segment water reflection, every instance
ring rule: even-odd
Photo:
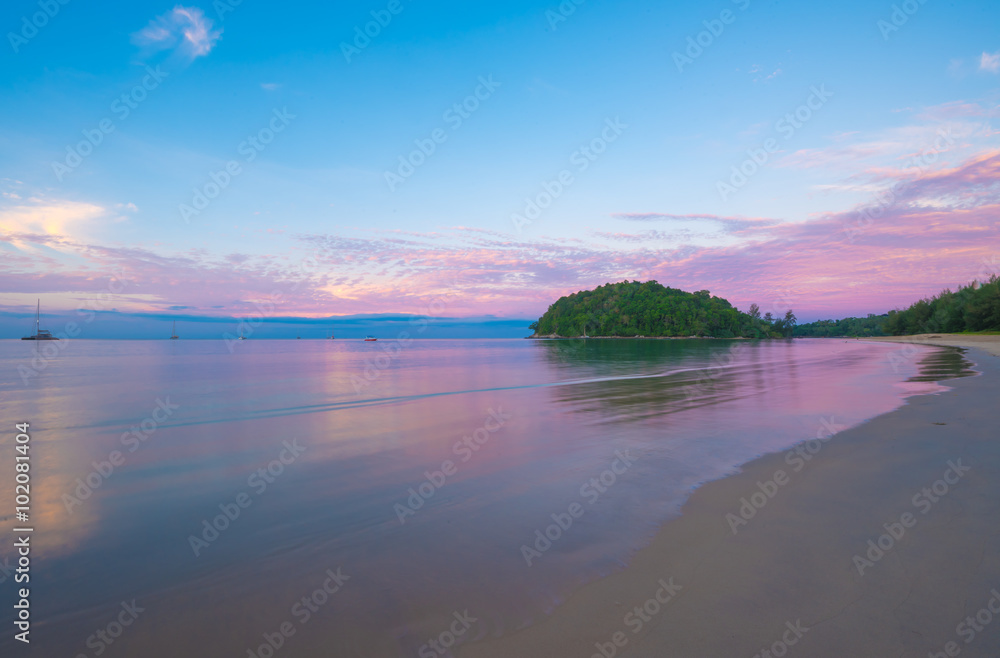
[[[952,348],[948,347],[921,354],[918,364],[919,374],[909,378],[910,382],[931,382],[972,376],[979,374],[972,369],[973,365],[965,356],[966,350],[959,348]]]
[[[285,621],[298,630],[282,651],[295,656],[410,656],[465,608],[481,620],[469,634],[509,632],[546,614],[579,584],[620,568],[699,483],[724,475],[759,454],[784,448],[815,433],[824,417],[849,426],[898,406],[906,392],[898,384],[967,372],[969,366],[934,348],[920,348],[923,360],[891,368],[891,345],[840,341],[643,341],[590,339],[575,341],[427,341],[415,343],[367,378],[364,372],[384,352],[363,343],[249,341],[230,354],[223,344],[74,342],[29,388],[14,380],[0,382],[3,417],[31,420],[35,444],[37,548],[32,577],[40,656],[88,653],[86,638],[112,620],[122,601],[137,600],[147,611],[104,656],[246,655]],[[180,407],[71,515],[62,498],[114,450],[122,450],[121,435],[149,415],[157,400],[168,398]],[[585,514],[528,568],[522,549],[574,501],[586,506]],[[292,610],[338,566],[351,580],[303,625]],[[581,487],[610,466],[619,450],[634,456],[634,465],[590,505]],[[283,441],[298,440],[306,450],[259,491],[250,477],[280,457]],[[209,542],[204,524],[230,510],[241,493],[252,501]],[[0,365],[9,373],[23,357],[18,345],[0,344]],[[501,428],[480,435],[492,413],[508,415]],[[10,436],[0,436],[0,468],[7,468]],[[0,480],[0,498],[12,498],[11,482]],[[208,543],[196,557],[190,539],[194,535]],[[6,606],[0,620],[9,627],[11,608]],[[0,559],[13,557],[4,543]]]

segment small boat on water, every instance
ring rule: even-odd
[[[329,337],[330,340],[334,340],[335,338],[334,331],[332,327],[331,329],[331,334]]]
[[[369,335],[363,340],[366,342],[373,342],[377,341],[377,338],[374,337],[370,335]]]
[[[60,339],[52,335],[50,331],[40,329],[40,298],[36,308],[36,329],[34,334],[30,336],[22,337],[22,340],[33,340],[37,341],[44,340],[58,340]]]
[[[170,338],[171,340],[175,340],[179,339],[179,337],[176,332],[176,321],[174,321],[172,330]]]

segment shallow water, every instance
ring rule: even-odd
[[[699,340],[587,340],[556,341],[488,340],[362,343],[357,341],[134,341],[67,341],[53,358],[32,359],[33,344],[0,341],[0,410],[7,425],[0,437],[0,508],[13,512],[14,423],[30,422],[32,466],[32,655],[102,656],[417,656],[428,638],[448,629],[458,612],[477,618],[457,641],[510,631],[540,618],[580,584],[621,568],[700,483],[724,476],[756,456],[859,423],[900,406],[907,395],[944,390],[932,380],[969,374],[968,365],[955,350],[832,339],[760,342]],[[13,582],[1,565],[16,561],[10,540],[0,544],[2,628],[12,629]],[[115,621],[133,599],[142,610],[117,638]],[[340,568],[342,588],[334,594],[313,595]],[[14,643],[9,629],[0,639],[4,652]],[[281,648],[259,650],[267,635]],[[277,640],[282,623],[295,633]]]

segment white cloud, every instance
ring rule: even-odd
[[[282,84],[276,83],[261,83],[261,88],[267,91],[274,91],[280,88]]]
[[[983,52],[980,59],[980,70],[995,73],[1000,73],[1000,51],[993,53],[989,53]]]
[[[132,35],[132,42],[150,53],[166,50],[172,50],[189,60],[208,54],[221,36],[222,30],[213,30],[213,20],[205,17],[201,9],[194,7],[185,7],[178,5],[168,12],[152,20],[146,27]]]
[[[32,197],[15,205],[0,206],[0,233],[32,233],[60,237],[85,233],[107,214],[105,208],[88,203],[59,199],[47,199],[39,197]]]
[[[766,69],[757,64],[753,64],[748,70],[748,73],[753,76],[753,83],[762,82],[767,82],[773,79],[782,73],[782,70],[779,65],[774,71],[769,74],[766,73]]]

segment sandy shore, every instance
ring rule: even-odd
[[[986,351],[995,356],[1000,356],[1000,335],[938,334],[920,334],[919,335],[892,337],[878,337],[865,340],[892,342],[901,342],[972,348],[977,348]]]
[[[967,353],[982,375],[947,382],[949,392],[910,398],[908,405],[810,447],[816,451],[799,470],[796,452],[767,455],[745,466],[741,473],[700,487],[686,503],[681,517],[665,524],[651,544],[636,554],[626,570],[583,587],[543,622],[519,632],[462,646],[455,653],[462,658],[596,656],[716,657],[795,656],[822,657],[979,656],[995,658],[1000,652],[1000,411],[1000,359],[973,348]],[[919,342],[974,343],[997,354],[1000,337],[916,338]],[[741,500],[766,501],[752,516]]]

